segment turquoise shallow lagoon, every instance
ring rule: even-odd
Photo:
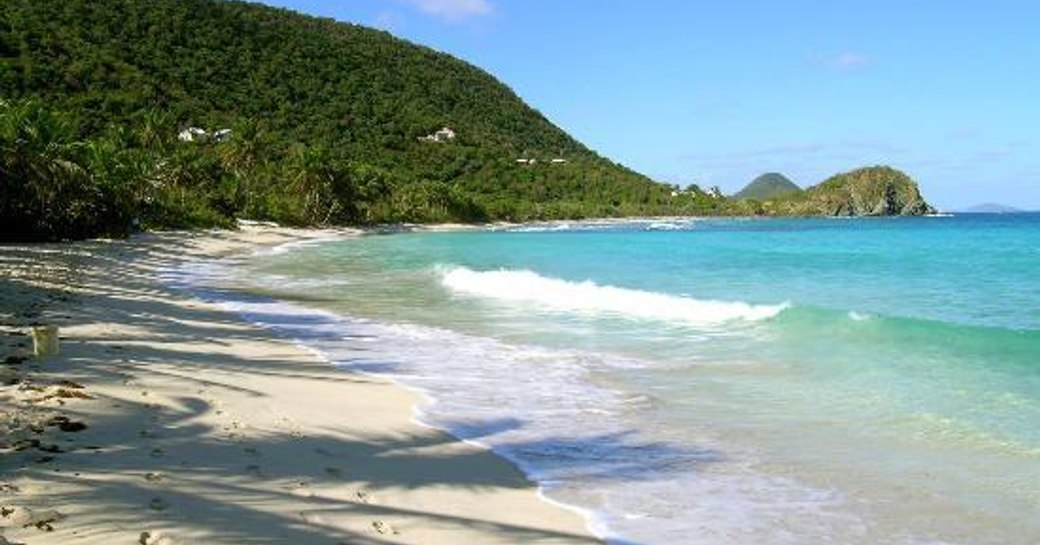
[[[345,368],[388,376],[429,393],[430,403],[420,409],[422,420],[493,448],[522,466],[555,499],[589,510],[597,529],[623,544],[779,544],[828,543],[899,544],[1040,544],[1040,214],[888,219],[657,220],[559,223],[479,230],[376,235],[297,246],[256,256],[224,273],[228,284],[278,304],[243,297],[238,310],[314,347]]]

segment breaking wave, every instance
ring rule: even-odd
[[[787,303],[772,305],[758,305],[741,302],[705,300],[682,296],[602,285],[589,281],[575,282],[545,277],[528,270],[475,271],[465,267],[439,267],[442,285],[459,295],[509,302],[532,304],[552,311],[612,315],[633,319],[662,321],[698,326],[714,326],[736,321],[755,322],[775,317],[788,307]]]

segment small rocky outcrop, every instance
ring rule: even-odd
[[[782,215],[829,216],[919,216],[935,213],[936,209],[926,202],[922,196],[916,183],[905,173],[887,166],[877,166],[859,169],[836,175],[794,197],[778,204]]]

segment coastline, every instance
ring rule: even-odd
[[[303,543],[597,543],[579,513],[549,500],[512,463],[483,448],[420,424],[414,414],[420,395],[387,381],[340,370],[298,345],[239,319],[213,302],[201,301],[161,281],[160,271],[187,262],[350,233],[342,231],[302,231],[250,226],[238,232],[158,233],[123,241],[0,247],[0,294],[5,357],[29,351],[28,327],[36,323],[60,326],[62,355],[45,361],[31,359],[3,365],[4,381],[0,394],[6,428],[0,456],[4,537],[34,543],[193,543],[294,542]]]

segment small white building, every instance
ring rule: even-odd
[[[563,158],[555,158],[551,160],[552,165],[553,164],[566,164],[567,160]]]
[[[202,128],[196,127],[189,127],[178,134],[179,140],[183,142],[212,142],[216,143],[223,142],[231,138],[232,130],[227,128],[218,130],[211,133]]]
[[[185,142],[191,142],[206,139],[208,135],[207,131],[198,127],[190,127],[180,132],[178,135],[179,140]]]
[[[419,138],[420,141],[444,143],[455,139],[457,135],[455,131],[446,126],[431,134]]]

